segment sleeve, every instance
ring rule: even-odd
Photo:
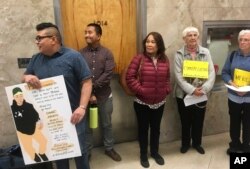
[[[206,93],[208,93],[212,88],[214,84],[215,79],[215,75],[214,64],[213,64],[209,50],[207,50],[207,58],[209,65],[209,76],[208,78],[202,86],[203,91]]]
[[[231,80],[232,81],[231,69],[230,56],[230,54],[225,61],[222,71],[222,80],[225,81],[223,82],[228,84]]]
[[[170,78],[170,69],[169,60],[170,59],[166,58],[167,70],[166,86],[167,91],[166,92],[168,95],[171,91]]]
[[[30,74],[34,75],[34,71],[33,68],[35,59],[35,55],[33,55],[24,73],[25,75],[29,75]]]
[[[128,69],[126,75],[126,81],[128,86],[130,90],[136,94],[138,94],[142,93],[142,89],[141,84],[138,78],[138,71],[140,66],[141,58],[143,56],[139,56],[140,55],[133,57],[133,58],[129,66],[128,65]]]

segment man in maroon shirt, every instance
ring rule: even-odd
[[[113,109],[112,97],[112,93],[110,85],[110,80],[112,79],[113,71],[115,66],[114,59],[112,52],[108,49],[104,47],[100,44],[100,39],[102,34],[102,30],[99,24],[91,23],[87,25],[85,32],[85,38],[87,45],[86,47],[80,50],[80,52],[86,60],[92,73],[92,84],[93,82],[92,94],[90,100],[90,104],[97,104],[98,110],[98,114],[100,119],[101,127],[103,134],[103,140],[105,148],[105,154],[112,158],[113,160],[117,161],[121,161],[121,157],[113,148],[114,144],[114,140],[112,132],[111,116]],[[92,131],[87,125],[86,138],[86,147],[90,153],[92,147]]]

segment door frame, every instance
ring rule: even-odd
[[[147,16],[146,18],[147,10],[147,1],[143,0],[136,0],[137,10],[136,8],[137,12],[136,17],[137,17],[136,26],[137,35],[136,39],[137,47],[137,53],[142,52],[143,48],[142,43],[143,39],[146,37],[147,33]],[[55,22],[59,29],[62,34],[63,30],[61,19],[61,15],[60,0],[53,0],[54,8],[54,10]],[[63,33],[62,35],[62,40],[63,38]]]

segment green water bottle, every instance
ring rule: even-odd
[[[89,127],[94,129],[98,127],[98,111],[97,104],[92,104],[90,105],[89,116]]]

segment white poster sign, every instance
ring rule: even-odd
[[[42,89],[33,89],[25,83],[7,87],[5,88],[16,128],[17,134],[21,148],[25,164],[29,164],[75,157],[81,155],[81,153],[75,125],[71,124],[70,120],[72,113],[64,80],[63,76],[58,76],[41,80],[42,85]]]

